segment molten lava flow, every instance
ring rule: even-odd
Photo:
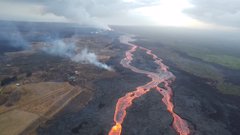
[[[162,96],[163,94],[163,98],[162,100],[167,107],[167,109],[171,114],[173,117],[173,126],[176,131],[181,135],[189,135],[190,131],[188,128],[188,126],[186,122],[179,116],[173,111],[174,106],[172,102],[171,101],[172,94],[172,90],[168,85],[170,84],[166,81],[164,81],[165,87],[164,85],[165,89],[161,89],[160,87],[156,87],[156,90],[160,92],[161,94]]]
[[[112,127],[111,131],[108,133],[111,135],[120,135],[121,133],[122,128],[121,124],[117,123],[116,124],[116,125]]]
[[[118,100],[115,111],[114,118],[115,125],[110,129],[109,135],[121,135],[122,128],[121,124],[122,124],[126,115],[126,112],[127,108],[131,106],[133,100],[145,94],[150,91],[151,88],[155,88],[156,90],[160,92],[161,95],[163,95],[163,99],[162,100],[173,117],[173,126],[176,131],[177,132],[181,135],[189,135],[190,131],[186,122],[179,116],[174,112],[174,106],[172,102],[171,101],[172,93],[173,95],[172,90],[169,86],[169,82],[175,78],[173,74],[172,73],[168,71],[168,67],[162,63],[162,60],[158,58],[155,54],[153,54],[151,50],[141,47],[139,47],[140,49],[145,50],[148,55],[151,55],[155,63],[159,65],[160,71],[156,73],[143,70],[137,68],[131,65],[130,64],[133,59],[133,52],[135,52],[138,47],[138,46],[128,42],[132,41],[131,37],[123,36],[120,39],[121,43],[127,44],[127,45],[131,46],[131,50],[126,51],[125,55],[126,57],[125,58],[121,60],[121,64],[126,68],[128,68],[137,73],[146,74],[149,78],[153,79],[150,82],[144,85],[137,87],[136,90],[128,93],[124,96],[118,99]],[[164,83],[164,88],[157,87],[160,83]]]

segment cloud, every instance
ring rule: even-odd
[[[71,22],[78,23],[82,25],[86,25],[93,26],[100,28],[107,29],[109,24],[125,25],[162,25],[162,23],[171,24],[171,21],[167,22],[165,18],[173,18],[179,17],[178,21],[186,19],[185,14],[191,17],[186,25],[205,22],[207,24],[215,24],[219,25],[236,27],[240,27],[240,0],[183,0],[179,1],[173,0],[0,0],[0,6],[1,10],[0,15],[1,18],[7,18],[8,20],[12,20],[16,19],[21,20],[45,21],[54,22],[52,21],[59,22]],[[159,7],[159,9],[155,12],[145,15],[136,11],[139,9],[153,9],[152,7]],[[179,16],[179,14],[182,14],[182,10],[177,10],[177,8],[182,7],[184,3],[190,3],[193,7],[185,7],[187,8],[184,12],[183,17]],[[168,9],[167,12],[163,12],[164,7]],[[148,14],[149,10],[148,10],[143,11]],[[168,3],[169,5],[165,5],[162,3]],[[162,18],[163,14],[166,17]],[[186,23],[186,20],[181,22]],[[195,20],[200,20],[199,22]],[[175,20],[172,22],[176,22]]]
[[[236,27],[240,27],[240,1],[238,0],[189,0],[189,1],[193,6],[194,7],[185,10],[184,12],[196,19],[210,23],[227,26]]]
[[[15,1],[11,0],[7,1],[6,0],[2,0],[1,2],[0,0],[0,7],[1,11],[0,14],[0,18],[4,20],[23,21],[28,21],[39,22],[37,21],[44,22],[67,22],[67,20],[62,16],[56,16],[55,14],[48,12],[50,13],[43,13],[44,6],[40,4],[34,3],[28,3],[24,2],[22,3],[19,1]]]
[[[136,23],[135,18],[136,20],[136,14],[135,17],[131,16],[130,12],[134,9],[140,7],[153,4],[154,2],[155,4],[157,0],[141,0],[135,1],[113,0],[61,0],[56,0],[54,1],[46,1],[42,3],[45,6],[44,11],[48,13],[52,13],[58,16],[63,16],[71,21],[81,24],[86,25],[91,25],[96,26],[102,28],[108,28],[108,24],[114,22],[111,20],[113,20],[117,18],[121,18],[121,21],[117,23],[123,24],[127,22],[130,22],[134,24]]]
[[[108,25],[104,22],[102,22],[102,20],[116,16],[125,16],[132,5],[130,4],[121,0],[100,0],[102,1],[96,0],[50,0],[52,1],[47,0],[43,0],[39,1],[35,0],[12,0],[8,1],[6,0],[2,0],[4,1],[0,3],[5,3],[5,5],[10,5],[6,7],[10,7],[14,6],[17,12],[14,12],[13,9],[9,12],[10,9],[5,9],[8,10],[8,14],[11,13],[13,17],[12,18],[19,16],[22,16],[23,19],[26,15],[29,17],[34,18],[33,14],[37,14],[38,18],[39,16],[43,16],[47,17],[51,15],[52,16],[54,15],[59,18],[62,19],[63,17],[67,19],[68,21],[81,24],[82,25],[88,25],[97,27],[102,28],[108,28]],[[35,9],[31,10],[31,9],[35,7],[38,7],[37,13]],[[31,11],[25,12],[25,10],[29,9],[30,8]],[[11,18],[6,15],[5,14],[5,18]],[[24,14],[21,14],[21,11],[24,11]]]
[[[143,23],[146,19],[143,20],[141,15],[132,14],[131,11],[137,8],[155,4],[159,2],[159,0],[40,0],[42,1],[36,0],[0,0],[0,5],[4,3],[9,5],[4,7],[14,7],[6,9],[6,12],[2,16],[0,12],[0,17],[8,18],[10,20],[16,18],[21,18],[25,20],[30,20],[32,19],[37,20],[44,19],[44,21],[50,20],[51,21],[55,19],[61,21],[67,21],[81,24],[82,25],[87,25],[94,26],[99,28],[108,29],[108,24],[121,24],[125,25]],[[135,21],[140,20],[142,21]]]

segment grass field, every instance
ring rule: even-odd
[[[238,57],[233,55],[232,56],[230,52],[224,53],[220,51],[221,52],[216,52],[218,51],[211,48],[204,47],[192,46],[187,45],[185,46],[180,46],[182,47],[176,46],[176,49],[181,52],[185,53],[189,56],[196,58],[198,58],[204,61],[220,65],[230,69],[236,70],[240,70],[240,57]]]
[[[190,56],[198,58],[204,61],[209,62],[216,64],[218,64],[225,67],[230,68],[228,69],[240,70],[240,58],[234,56],[226,55],[215,54],[201,53],[197,53],[187,52]]]
[[[220,82],[217,84],[217,88],[221,91],[220,92],[224,94],[228,94],[233,95],[240,96],[240,86],[229,83],[224,82]]]
[[[235,56],[228,55],[214,52],[207,48],[202,48],[192,47],[184,47],[182,48],[177,48],[182,52],[183,52],[192,57],[201,59],[202,60],[206,62],[208,62],[220,65],[229,69],[236,70],[240,70],[240,58],[239,58]],[[197,76],[204,78],[208,78],[212,80],[216,80],[218,82],[216,85],[216,87],[221,93],[226,94],[235,95],[240,96],[240,86],[229,83],[224,82],[224,78],[222,74],[215,71],[215,70],[210,68],[209,64],[197,64],[199,65],[194,64],[185,67],[184,70]],[[181,63],[184,65],[187,65],[183,63]]]

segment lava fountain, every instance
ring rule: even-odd
[[[137,98],[140,97],[148,92],[152,89],[156,89],[163,97],[162,100],[165,105],[166,105],[168,112],[172,115],[173,119],[173,127],[179,135],[189,135],[190,131],[188,127],[187,122],[174,112],[174,106],[171,100],[172,95],[173,95],[171,87],[169,86],[170,82],[174,80],[175,76],[169,71],[168,72],[168,67],[162,63],[162,60],[152,53],[152,51],[146,48],[137,46],[137,45],[130,43],[130,41],[133,41],[131,37],[132,36],[121,36],[120,38],[120,42],[124,44],[128,45],[132,48],[131,49],[126,51],[125,54],[125,58],[121,59],[121,64],[126,68],[130,69],[134,72],[147,75],[152,80],[145,85],[139,86],[134,91],[126,93],[126,95],[118,99],[115,110],[114,119],[115,124],[110,130],[108,135],[121,135],[122,128],[122,124],[126,115],[126,110],[132,105],[132,101]],[[159,65],[159,70],[161,71],[156,72],[152,72],[139,69],[138,68],[131,65],[130,64],[133,59],[133,52],[135,52],[138,48],[143,50],[146,51],[146,54],[151,55],[155,63]],[[160,88],[158,84],[164,84],[164,88]]]

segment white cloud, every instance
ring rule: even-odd
[[[0,15],[1,19],[5,20],[24,21],[34,21],[53,22],[66,22],[67,20],[65,17],[61,16],[56,16],[55,14],[51,13],[43,13],[43,7],[44,6],[30,3],[23,3],[11,2],[6,2],[2,1],[1,3],[0,1],[0,8],[1,10]]]
[[[206,22],[215,24],[220,25],[236,27],[240,27],[240,1],[238,0],[189,0],[193,7],[186,10],[185,9],[185,13],[186,13],[192,17]]]
[[[80,23],[78,24],[90,25],[103,28],[107,28],[108,24],[127,25],[161,25],[203,27],[215,27],[218,25],[240,27],[240,0],[176,0],[40,0],[0,0],[0,18],[10,20],[35,21],[66,22],[66,21]]]

